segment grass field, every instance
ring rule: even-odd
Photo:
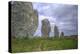
[[[31,39],[25,38],[19,39],[21,38],[12,38],[11,44],[12,50],[13,53],[18,52],[25,52],[38,51],[45,51],[54,50],[58,50],[71,49],[77,49],[78,45],[77,47],[78,43],[78,40],[77,39],[69,38],[50,38],[46,39],[40,38],[35,38]]]

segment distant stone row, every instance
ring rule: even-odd
[[[48,38],[51,31],[50,21],[49,23],[48,19],[44,19],[43,21],[42,19],[42,25],[41,29],[42,35],[44,38]],[[59,30],[57,26],[55,24],[54,29],[54,38],[58,38],[59,36]],[[64,33],[62,32],[61,31],[60,37],[64,37]]]

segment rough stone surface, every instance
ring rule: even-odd
[[[59,37],[59,31],[57,26],[55,24],[54,29],[54,37]]]
[[[61,33],[60,37],[64,37],[64,32],[61,32]]]
[[[48,19],[44,19],[43,21],[42,19],[42,25],[41,29],[42,35],[43,37],[48,38],[49,36],[50,30],[51,32],[50,21],[49,23]]]
[[[38,12],[35,10],[34,10],[31,2],[25,2],[17,1],[19,2],[15,1],[13,2],[11,2],[11,35],[17,37],[24,37],[29,36],[30,37],[31,35],[32,37],[37,28],[38,22]]]

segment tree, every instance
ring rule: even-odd
[[[57,26],[55,24],[54,29],[54,37],[59,37],[59,31]]]

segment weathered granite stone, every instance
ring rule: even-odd
[[[42,19],[42,25],[41,29],[42,35],[44,38],[48,38],[49,36],[50,30],[51,32],[50,21],[49,23],[48,19],[44,19],[43,21]]]
[[[30,36],[28,37],[33,36],[34,32],[36,31],[38,23],[38,14],[37,10],[34,10],[31,2],[26,2],[16,1],[12,1],[11,4],[11,35],[17,37],[23,37]]]
[[[54,37],[57,38],[59,37],[59,30],[57,26],[55,24],[54,29]]]
[[[64,38],[62,37],[64,37],[64,32],[61,32],[60,37]]]

